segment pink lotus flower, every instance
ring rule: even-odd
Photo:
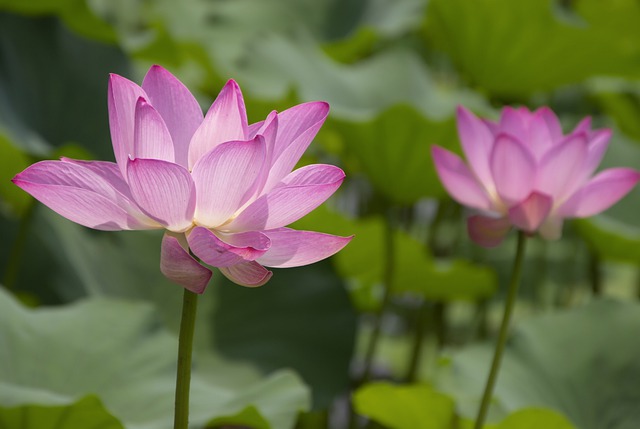
[[[241,88],[231,79],[224,87],[204,117],[196,100],[183,84],[162,67],[153,66],[147,74],[141,87],[118,75],[110,75],[108,95],[109,120],[116,163],[97,161],[86,162],[64,158],[59,161],[45,161],[34,164],[16,176],[13,182],[62,216],[87,227],[103,230],[165,229],[161,254],[161,270],[165,276],[193,292],[202,294],[211,276],[211,271],[190,255],[190,251],[206,264],[216,267],[236,284],[253,287],[264,285],[273,273],[263,267],[292,267],[306,265],[331,256],[345,246],[352,238],[284,228],[289,224],[315,209],[337,190],[344,178],[344,172],[336,166],[317,164],[291,171],[326,119],[330,107],[324,102],[310,102],[293,107],[281,113],[271,112],[264,121],[248,125]]]
[[[560,238],[563,219],[587,217],[604,211],[627,194],[640,179],[639,172],[628,168],[614,168],[603,171],[592,177],[606,150],[611,134],[609,129],[591,130],[590,118],[583,119],[570,134],[564,136],[557,116],[547,107],[531,112],[523,107],[516,109],[504,107],[499,123],[480,120],[462,106],[457,111],[458,131],[468,163],[456,155],[438,146],[432,147],[432,153],[438,174],[445,188],[455,200],[481,212],[468,218],[468,228],[471,239],[481,245],[488,247],[499,245],[512,226],[531,234],[538,232],[546,239]]]

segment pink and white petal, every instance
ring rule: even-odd
[[[258,231],[254,231],[238,234],[235,237],[227,235],[226,239],[234,242],[234,245],[224,241],[210,230],[203,227],[196,227],[189,234],[187,238],[189,246],[196,256],[200,258],[203,262],[216,267],[225,267],[237,264],[246,261],[252,261],[265,254],[271,244],[270,238]]]
[[[164,276],[173,282],[197,294],[202,294],[206,288],[213,273],[194,259],[188,252],[185,239],[183,234],[175,234],[170,232],[166,232],[162,240],[160,269]]]
[[[220,272],[233,282],[241,286],[250,287],[258,287],[263,285],[271,278],[273,273],[254,261],[240,263],[227,267],[219,267]]]
[[[267,252],[256,261],[261,264],[268,267],[284,268],[308,265],[327,258],[335,254],[347,245],[354,237],[343,237],[311,231],[299,231],[287,228],[279,228],[262,232],[271,239],[271,246]]]
[[[549,108],[545,106],[537,110],[536,112],[544,121],[546,125],[548,131],[553,143],[557,143],[563,139],[563,133],[561,125],[557,117],[553,111]]]
[[[545,239],[550,240],[556,240],[560,238],[562,234],[563,219],[555,216],[549,216],[541,225],[538,230],[539,234]]]
[[[128,180],[133,197],[142,210],[169,230],[182,233],[192,225],[196,202],[195,186],[188,171],[180,165],[160,160],[139,158],[129,161],[128,170]]]
[[[568,136],[575,134],[582,133],[590,134],[591,130],[591,124],[592,122],[591,117],[586,117],[578,123],[574,129],[570,132]]]
[[[275,147],[278,130],[278,117],[276,111],[272,111],[267,117],[266,120],[261,122],[261,127],[255,131],[254,139],[257,135],[263,136],[265,143],[265,156],[262,168],[258,176],[255,186],[255,193],[252,197],[257,197],[262,194],[269,176],[272,162],[273,152]]]
[[[192,175],[198,195],[196,211],[196,219],[199,224],[212,228],[223,224],[255,194],[260,174],[263,170],[266,149],[264,138],[258,134],[252,141],[234,141],[221,144],[200,158],[193,168]]]
[[[331,165],[313,164],[301,168],[291,173],[268,193],[262,196],[248,206],[235,217],[225,228],[229,231],[266,230],[279,228],[287,225],[299,219],[320,205],[338,189],[345,177],[344,172],[339,168]]]
[[[502,199],[509,204],[516,203],[527,197],[532,191],[536,175],[536,161],[525,145],[515,138],[506,134],[501,134],[497,136],[490,158],[490,166],[497,192]]]
[[[131,200],[127,199],[116,187],[92,170],[81,165],[69,162],[51,161],[43,161],[32,165],[14,177],[11,181],[35,198],[62,216],[72,221],[94,229],[107,230],[151,229],[159,227],[157,223],[143,215]]]
[[[549,151],[554,146],[554,141],[552,137],[546,121],[541,112],[539,113],[535,113],[531,119],[528,131],[528,148],[534,155],[537,160],[541,159],[545,153]]]
[[[329,114],[329,105],[325,102],[310,102],[298,105],[286,110],[278,115],[278,133],[271,160],[271,167],[264,188],[265,192],[269,191],[281,180],[292,171],[316,135]]]
[[[556,201],[562,201],[575,192],[577,188],[583,184],[588,150],[587,138],[584,132],[570,136],[567,140],[552,147],[542,158],[539,163],[535,189],[550,196]]]
[[[104,161],[91,161],[79,160],[63,157],[59,161],[81,166],[92,171],[94,173],[106,181],[125,197],[131,201],[133,200],[129,186],[125,179],[121,174],[119,167],[116,163]]]
[[[536,192],[532,192],[529,197],[517,205],[510,208],[508,212],[509,219],[513,225],[520,229],[530,233],[536,231],[548,216],[552,208],[553,201],[550,196]]]
[[[502,110],[499,125],[501,132],[520,138],[524,138],[528,135],[529,123],[532,114],[525,108],[519,108],[515,109],[509,106],[507,106]]]
[[[487,125],[462,106],[458,106],[457,111],[457,126],[459,135],[464,153],[475,175],[489,192],[493,192],[495,187],[489,165],[489,158],[494,142],[494,137]]]
[[[138,85],[123,77],[112,73],[109,80],[108,99],[109,123],[113,148],[116,161],[120,169],[122,176],[126,178],[126,171],[129,155],[133,154],[135,114],[137,100],[141,97],[146,99],[148,97],[144,90]]]
[[[134,132],[134,149],[132,154],[134,158],[143,158],[163,160],[170,162],[174,162],[175,157],[173,144],[171,136],[163,119],[157,111],[143,98],[139,98],[136,104]]]
[[[489,210],[492,206],[486,191],[479,185],[476,179],[467,166],[457,155],[436,145],[432,147],[432,155],[438,175],[445,188],[448,192],[455,200],[464,205],[482,210]]]
[[[603,158],[609,143],[612,133],[610,129],[594,130],[589,137],[587,158],[585,162],[584,175],[584,180],[588,179],[598,167]]]
[[[188,168],[188,160],[189,144],[193,135],[204,119],[202,110],[191,92],[173,75],[161,66],[155,65],[150,68],[143,81],[142,87],[148,95],[149,100],[156,110],[162,117],[171,136],[174,148],[175,162],[180,165]]]
[[[562,205],[558,210],[558,215],[565,217],[588,217],[599,213],[607,209],[617,202],[629,192],[637,183],[640,179],[640,173],[635,170],[627,168],[614,168],[603,171],[595,176]]]
[[[229,80],[222,89],[210,108],[201,124],[194,133],[190,143],[188,156],[189,168],[193,167],[200,158],[222,143],[232,141],[247,140],[249,135],[245,104],[238,84],[234,80]]]
[[[478,215],[474,215],[468,218],[467,223],[468,232],[471,239],[477,244],[484,247],[495,247],[500,245],[511,228],[511,224],[508,217],[503,217],[497,218]]]

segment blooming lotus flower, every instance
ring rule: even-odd
[[[509,107],[503,109],[499,122],[480,120],[462,106],[457,109],[458,131],[467,162],[451,152],[437,146],[432,147],[432,154],[439,177],[449,194],[457,201],[481,213],[468,218],[468,228],[471,239],[481,245],[488,247],[499,245],[512,226],[531,234],[538,232],[546,239],[560,238],[563,219],[588,217],[604,211],[627,194],[640,179],[639,172],[628,168],[612,168],[601,172],[592,177],[606,150],[611,134],[609,129],[591,130],[590,118],[583,119],[571,133],[564,135],[556,115],[547,107],[531,112],[523,107],[516,109]]]
[[[17,175],[12,181],[60,215],[87,227],[103,230],[165,229],[161,253],[161,270],[166,277],[196,293],[203,293],[212,272],[200,262],[216,267],[233,282],[245,286],[262,286],[273,274],[264,267],[292,267],[306,265],[331,256],[345,246],[351,238],[306,231],[297,231],[284,227],[315,209],[337,190],[344,178],[343,170],[331,165],[315,164],[292,170],[326,119],[330,107],[324,102],[312,102],[298,105],[280,113],[271,112],[264,121],[248,125],[241,88],[232,80],[227,82],[205,116],[193,96],[181,82],[161,66],[152,66],[140,86],[118,75],[110,75],[108,94],[109,121],[116,163],[97,161],[80,161],[66,158],[36,163]]]

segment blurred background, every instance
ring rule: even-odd
[[[160,232],[100,232],[77,226],[40,205],[9,181],[14,175],[39,159],[71,158],[113,160],[106,103],[108,73],[117,73],[139,83],[150,65],[160,63],[194,92],[205,112],[226,80],[235,78],[243,89],[250,123],[304,101],[325,100],[331,104],[331,115],[300,163],[332,163],[346,170],[347,180],[331,200],[292,227],[357,237],[333,259],[307,267],[275,271],[273,278],[263,289],[243,289],[216,275],[200,302],[192,411],[193,428],[240,427],[285,429],[379,427],[444,429],[464,426],[475,412],[485,379],[515,248],[515,235],[497,249],[486,250],[471,243],[466,234],[466,211],[446,195],[436,176],[429,149],[433,143],[461,153],[455,125],[455,106],[463,105],[482,116],[496,120],[503,105],[551,106],[569,132],[583,117],[591,115],[595,128],[613,128],[613,139],[602,166],[640,167],[640,2],[631,0],[182,0],[0,0],[0,421],[9,427],[43,428],[42,421],[61,421],[56,428],[166,428],[171,420],[176,337],[182,290],[164,279],[159,270]],[[513,331],[490,418],[502,428],[536,427],[557,428],[630,429],[640,427],[640,324],[638,264],[640,260],[640,191],[635,190],[616,206],[598,217],[568,222],[560,241],[530,239]]]

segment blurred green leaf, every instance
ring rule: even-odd
[[[256,289],[242,288],[221,277],[215,286],[218,308],[212,316],[213,333],[216,346],[223,355],[233,360],[249,361],[267,373],[279,368],[287,367],[296,370],[312,388],[314,408],[325,408],[349,388],[349,368],[354,347],[356,331],[356,315],[342,281],[335,273],[328,262],[321,262],[305,267],[274,270],[274,276],[266,286]]]
[[[355,408],[357,413],[365,416],[383,424],[390,429],[451,429],[454,419],[454,402],[450,397],[435,391],[427,385],[394,385],[383,382],[366,384],[355,392],[353,399]]]
[[[625,224],[609,217],[603,216],[598,216],[587,219],[579,219],[574,222],[578,231],[596,253],[605,259],[636,264],[640,263],[640,229]]]
[[[640,63],[640,47],[635,43],[640,35],[637,23],[640,18],[640,6],[634,0],[618,0],[607,2],[595,0],[581,0],[571,3],[576,11],[561,11],[555,2],[548,0],[482,0],[478,1],[460,0],[434,0],[429,3],[426,21],[426,33],[428,41],[447,52],[457,66],[475,86],[500,96],[525,96],[537,91],[550,90],[562,85],[581,82],[590,77],[600,75],[618,75],[637,76]]]
[[[601,300],[577,309],[542,316],[522,322],[511,338],[505,353],[500,375],[494,393],[491,412],[494,420],[516,410],[531,407],[550,408],[562,413],[580,429],[632,429],[640,426],[640,409],[636,406],[640,398],[640,387],[637,382],[640,375],[640,344],[637,340],[637,333],[640,328],[640,304]],[[473,418],[477,409],[493,351],[493,343],[466,348],[453,354],[452,362],[442,370],[438,384],[457,399],[458,408],[465,417]]]
[[[537,429],[541,428],[548,429],[576,429],[574,425],[563,416],[555,411],[547,409],[524,409],[511,414],[497,425],[496,429]]]
[[[105,409],[100,400],[96,396],[90,395],[68,405],[47,406],[39,405],[25,405],[13,407],[0,407],[0,427],[7,428],[36,429],[124,429],[121,423]]]
[[[374,51],[374,46],[379,38],[375,30],[369,27],[359,27],[355,34],[348,38],[327,43],[321,46],[325,53],[335,60],[342,63],[352,63],[369,55]]]
[[[367,122],[351,122],[334,120],[333,123],[341,134],[348,153],[352,155],[376,188],[392,201],[402,204],[410,204],[425,196],[438,197],[444,195],[444,191],[436,174],[429,147],[434,143],[449,148],[456,144],[455,125],[453,118],[443,122],[435,122],[426,118],[412,107],[405,105],[397,105],[386,110],[374,119]]]
[[[232,425],[242,424],[253,429],[268,429],[271,427],[268,421],[263,418],[255,407],[250,406],[240,411],[237,415],[216,418],[207,423],[206,429],[222,428],[226,428]]]
[[[29,165],[29,158],[24,154],[5,136],[0,133],[0,207],[5,206],[11,212],[20,217],[31,202],[31,197],[26,193],[12,183],[11,179]]]
[[[0,289],[0,374],[0,403],[6,407],[25,405],[65,405],[75,401],[76,397],[91,393],[96,394],[110,411],[123,422],[127,428],[165,429],[172,419],[173,410],[177,337],[160,327],[151,305],[101,298],[87,300],[67,306],[51,308],[26,309]],[[248,385],[239,381],[233,386],[214,384],[200,371],[197,357],[191,387],[191,406],[190,421],[199,426],[214,418],[229,416],[238,424],[252,424],[256,418],[256,413],[242,413],[248,406],[253,405],[272,428],[286,428],[292,426],[298,412],[305,409],[308,398],[297,377],[290,373],[282,372]],[[25,360],[24,356],[46,356],[46,366],[38,359]],[[233,367],[217,366],[216,370],[227,372],[233,378]]]

